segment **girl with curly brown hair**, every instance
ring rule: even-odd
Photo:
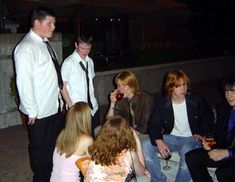
[[[137,134],[135,132],[130,126],[129,122],[120,116],[113,116],[108,118],[104,124],[93,145],[89,149],[92,159],[89,165],[85,178],[85,182],[90,182],[95,181],[97,182],[124,181],[129,173],[133,170],[135,171],[137,181],[150,181],[150,177],[148,173],[145,169],[143,159],[141,147]],[[140,175],[142,180],[137,180],[140,179]]]

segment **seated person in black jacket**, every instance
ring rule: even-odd
[[[211,148],[206,142],[203,138],[203,147],[192,151],[186,154],[186,162],[194,182],[211,182],[213,181],[207,170],[207,167],[215,167],[217,168],[215,173],[219,182],[226,182],[235,181],[235,74],[225,79],[223,83],[223,87],[226,100],[225,102],[221,104],[216,107],[216,114],[217,116],[215,129],[212,136],[215,140],[216,144]]]
[[[175,181],[178,182],[188,182],[191,178],[185,160],[185,153],[196,148],[201,147],[201,143],[197,140],[212,130],[213,126],[214,118],[213,112],[207,103],[201,96],[188,93],[189,79],[187,75],[182,70],[176,70],[168,73],[165,78],[164,86],[165,96],[155,101],[155,107],[148,124],[148,129],[151,142],[147,139],[142,142],[142,146],[147,169],[150,173],[152,182],[166,181],[166,176],[162,173],[159,161],[156,155],[156,150],[164,158],[171,152],[177,152],[180,157],[179,169],[178,169]]]

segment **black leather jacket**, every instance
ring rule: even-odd
[[[203,136],[211,132],[214,126],[214,115],[210,107],[207,103],[204,98],[198,95],[191,94],[185,96],[186,102],[187,112],[189,124],[192,134],[199,134]],[[157,139],[161,139],[163,138],[163,134],[170,134],[174,126],[174,116],[171,98],[169,97],[163,97],[161,98],[156,100],[155,103],[154,110],[149,120],[148,127],[148,132],[151,139],[152,144],[156,146],[155,140]]]

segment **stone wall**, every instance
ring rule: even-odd
[[[160,93],[161,89],[162,79],[166,72],[177,69],[181,69],[189,75],[192,86],[194,84],[212,81],[219,79],[229,74],[234,72],[235,64],[234,59],[235,57],[218,57],[216,58],[212,58],[197,60],[188,61],[173,63],[143,67],[133,68],[127,69],[134,72],[139,80],[140,88],[148,91],[154,93]],[[120,72],[124,70],[113,70],[115,71],[98,72],[94,80],[96,95],[98,99],[100,105],[108,105],[108,95],[114,88],[113,83],[113,79],[115,75]]]
[[[140,87],[144,89],[153,93],[160,93],[161,87],[162,79],[165,73],[171,70],[177,69],[181,69],[185,71],[189,76],[192,84],[193,84],[211,81],[221,78],[233,72],[234,72],[235,63],[233,60],[235,57],[217,57],[219,58],[214,58],[181,62],[158,65],[134,68],[127,69],[132,71],[136,74],[138,79],[140,83]],[[4,128],[16,125],[21,123],[20,116],[16,106],[15,97],[11,89],[10,84],[12,80],[11,78],[14,78],[13,63],[11,55],[14,48],[17,43],[23,35],[21,34],[0,34],[0,128]],[[97,98],[100,106],[107,106],[108,102],[108,95],[114,88],[113,83],[113,79],[115,75],[119,72],[124,70],[112,70],[114,71],[97,72],[94,81],[95,89]],[[62,38],[60,34],[57,34],[52,41],[52,45],[57,51],[60,62],[62,59]]]

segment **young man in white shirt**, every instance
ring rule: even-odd
[[[31,24],[32,28],[30,30],[20,42],[14,50],[14,56],[17,86],[20,99],[20,104],[19,108],[26,116],[29,135],[29,153],[31,168],[34,174],[33,179],[34,182],[42,182],[49,181],[52,168],[52,158],[57,136],[62,129],[63,125],[59,109],[59,103],[58,99],[60,91],[58,81],[59,80],[56,69],[51,56],[46,45],[45,41],[48,41],[48,38],[51,38],[55,29],[55,13],[50,9],[42,7],[38,7],[31,12]]]
[[[75,49],[73,53],[69,57],[65,59],[61,69],[62,77],[64,83],[64,87],[62,93],[64,99],[68,107],[69,108],[77,102],[79,101],[83,101],[88,103],[90,107],[91,111],[92,119],[92,132],[100,124],[99,117],[98,103],[95,97],[93,82],[93,78],[95,77],[94,64],[92,59],[88,56],[91,50],[92,44],[92,37],[83,35],[81,36],[77,35],[75,42]]]

